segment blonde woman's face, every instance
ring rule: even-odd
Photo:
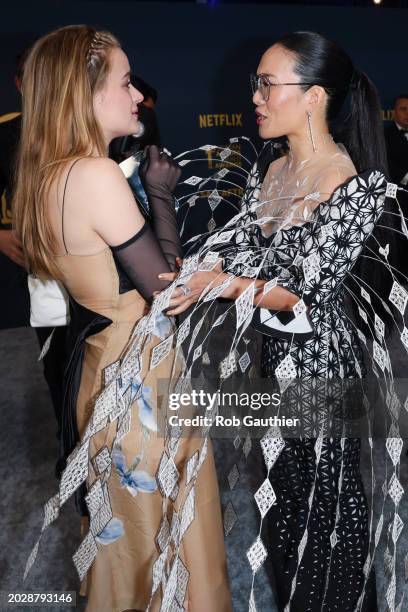
[[[137,133],[139,129],[138,113],[138,109],[137,105],[143,100],[143,96],[130,82],[130,76],[131,72],[129,62],[125,53],[119,48],[114,47],[110,52],[110,64],[111,68],[106,80],[105,84],[102,90],[96,93],[94,99],[94,110],[96,118],[103,131],[107,145],[113,138]]]

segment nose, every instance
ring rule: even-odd
[[[254,104],[254,105],[258,106],[265,102],[264,101],[259,91],[257,89],[253,95],[252,100]]]
[[[144,97],[142,93],[131,84],[130,87],[130,89],[132,100],[138,104],[140,104],[144,99]]]

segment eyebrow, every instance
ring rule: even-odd
[[[276,75],[267,73],[265,73],[261,72],[263,73],[258,73],[258,76],[266,76],[276,78]]]

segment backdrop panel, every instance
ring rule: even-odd
[[[405,43],[408,9],[318,7],[248,4],[213,6],[178,3],[88,2],[64,2],[14,3],[3,8],[0,21],[1,68],[0,73],[0,115],[19,109],[18,94],[14,91],[13,80],[15,56],[27,42],[54,28],[71,23],[88,23],[112,30],[119,38],[129,56],[133,70],[158,89],[159,97],[157,109],[163,140],[172,151],[178,151],[206,142],[223,143],[232,135],[242,134],[256,136],[256,128],[249,85],[249,73],[255,70],[261,53],[277,36],[293,30],[315,30],[339,41],[351,54],[359,68],[366,71],[378,86],[386,112],[391,108],[394,95],[407,88]]]

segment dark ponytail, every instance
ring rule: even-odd
[[[377,90],[365,73],[356,70],[351,59],[339,45],[314,32],[294,32],[279,39],[276,43],[295,55],[295,73],[301,76],[300,80],[322,86],[328,95],[327,116],[330,129],[336,139],[345,145],[358,172],[371,168],[380,170],[387,174],[387,163],[385,142],[381,114],[381,108]],[[305,85],[301,87],[306,91],[312,85]]]
[[[339,45],[316,33],[310,32],[295,32],[281,38],[277,43],[295,56],[295,73],[300,76],[300,80],[322,86],[328,95],[328,102],[326,111],[330,131],[336,140],[344,144],[356,168],[358,173],[371,169],[380,170],[388,177],[388,168],[384,135],[379,98],[376,88],[365,73],[359,71],[355,68],[351,59]],[[391,256],[398,251],[396,240],[394,215],[387,215],[382,216],[382,222],[375,227],[353,269],[353,275],[349,276],[345,284],[348,290],[355,295],[360,296],[359,277],[372,289],[372,310],[367,313],[373,328],[374,311],[378,313],[386,325],[387,333],[393,328],[392,314],[383,305],[391,291],[392,279],[386,265],[377,256],[379,246],[389,244]],[[385,213],[389,212],[390,201],[386,200]],[[355,312],[357,313],[356,301],[352,300]],[[301,87],[306,91],[311,85],[306,85]],[[360,327],[364,327],[357,315]],[[369,335],[367,327],[364,332]]]
[[[358,171],[361,172],[370,168],[374,168],[382,171],[388,176],[388,168],[383,123],[381,115],[381,108],[378,93],[372,82],[365,73],[355,70],[353,76],[350,87],[350,106],[349,115],[343,125],[345,145]]]

